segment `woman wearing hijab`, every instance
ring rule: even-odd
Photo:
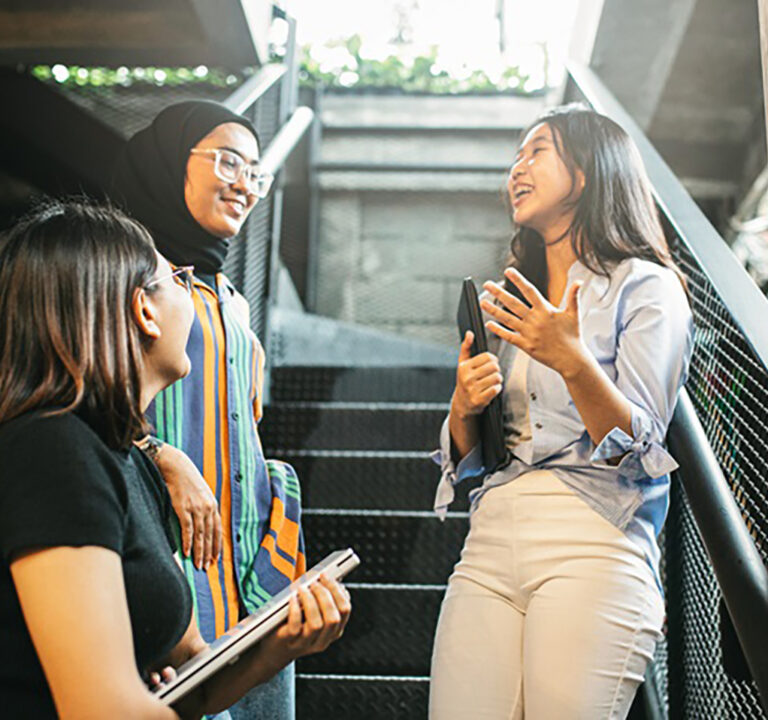
[[[247,303],[221,271],[231,242],[260,198],[267,195],[272,178],[259,169],[259,138],[251,122],[218,104],[205,101],[189,101],[165,108],[149,126],[130,138],[114,172],[113,198],[150,229],[159,251],[176,266],[195,265],[193,300],[195,315],[187,349],[192,369],[188,376],[161,392],[147,412],[157,436],[146,441],[166,482],[179,520],[179,541],[185,573],[193,592],[195,614],[203,637],[208,643],[235,625],[242,616],[259,608],[305,570],[298,481],[289,465],[264,459],[257,428],[262,412],[263,348],[249,326]],[[269,683],[258,688],[230,710],[231,718],[287,720],[294,718],[293,667],[289,666]]]

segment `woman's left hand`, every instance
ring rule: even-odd
[[[501,308],[486,300],[481,303],[482,308],[496,320],[486,323],[487,328],[502,339],[519,348],[536,360],[558,372],[566,379],[576,373],[582,365],[587,351],[581,337],[579,316],[578,295],[580,284],[574,283],[567,291],[566,301],[562,310],[551,304],[523,275],[513,268],[507,268],[505,275],[520,290],[530,307],[495,283],[487,281],[484,286],[506,309]]]

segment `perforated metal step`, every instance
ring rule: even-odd
[[[402,405],[303,403],[282,403],[267,407],[260,428],[262,443],[266,448],[301,449],[383,450],[431,450],[437,446],[440,427],[447,413],[448,405]]]
[[[433,507],[435,492],[441,471],[426,452],[366,451],[293,451],[267,450],[267,457],[277,457],[293,465],[301,481],[302,505],[306,508],[428,510]],[[459,511],[468,509],[467,493],[477,482],[467,481],[456,489],[456,500],[451,509]]]
[[[304,673],[381,675],[390,676],[428,676],[435,628],[444,591],[444,586],[400,586],[348,583],[353,605],[353,611],[343,637],[323,653],[299,659],[297,666],[298,671]]]
[[[336,720],[421,720],[427,717],[429,686],[428,678],[378,677],[352,675],[331,675],[297,674],[296,683],[297,720],[317,720],[329,718]]]
[[[310,565],[340,547],[352,546],[363,561],[352,577],[355,582],[441,584],[445,582],[459,556],[468,527],[467,516],[452,512],[443,523],[431,512],[402,514],[394,512],[336,511],[322,511],[306,509],[303,516],[303,524]]]
[[[272,374],[272,401],[276,403],[288,401],[365,401],[388,402],[448,402],[452,394],[455,378],[455,368],[429,368],[385,367],[380,368],[276,367]]]

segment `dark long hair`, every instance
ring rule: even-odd
[[[573,221],[566,232],[578,259],[594,273],[609,277],[611,269],[622,260],[630,258],[645,259],[674,270],[685,288],[685,279],[670,254],[639,151],[630,136],[614,121],[577,103],[553,108],[533,122],[521,137],[538,125],[545,123],[551,128],[556,150],[570,173],[572,184],[576,184],[576,170],[584,174],[584,190],[575,205]],[[548,278],[544,240],[537,231],[523,226],[516,228],[511,244],[511,255],[507,263],[517,267],[546,297]]]
[[[81,201],[51,202],[35,209],[0,239],[0,317],[4,321],[0,334],[0,424],[32,410],[50,409],[52,415],[76,410],[93,424],[110,447],[125,449],[148,430],[140,405],[141,333],[133,318],[131,306],[134,290],[147,284],[156,271],[157,260],[152,239],[144,228],[118,210]]]

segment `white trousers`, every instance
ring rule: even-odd
[[[429,720],[594,720],[625,718],[659,638],[664,616],[664,603],[644,555],[622,532],[588,506],[549,471],[534,471],[488,491],[471,517],[470,530],[443,601],[433,650]]]

